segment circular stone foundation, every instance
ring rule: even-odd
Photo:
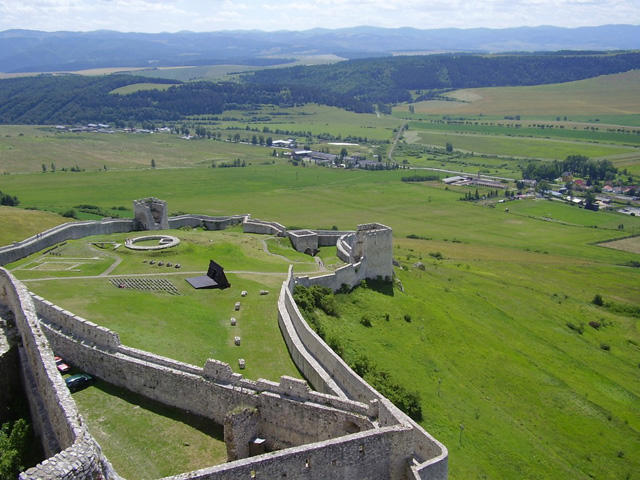
[[[134,238],[128,238],[125,242],[125,247],[134,250],[146,251],[161,250],[173,247],[178,245],[181,241],[176,237],[165,235],[150,235]],[[136,245],[136,243],[147,241],[151,241],[154,240],[158,240],[158,245]]]

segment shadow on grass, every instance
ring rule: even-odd
[[[224,442],[224,435],[223,426],[201,416],[187,412],[178,408],[169,406],[141,395],[132,392],[124,388],[113,385],[102,380],[97,380],[93,386],[104,393],[118,398],[126,402],[146,410],[156,415],[162,416],[187,425],[214,439]]]
[[[393,297],[394,293],[393,282],[390,282],[382,280],[367,279],[365,282],[366,284],[366,288],[370,289],[378,293],[389,296]]]

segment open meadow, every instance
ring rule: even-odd
[[[447,186],[440,181],[402,182],[401,178],[424,170],[365,171],[294,165],[268,147],[225,141],[230,134],[290,137],[337,153],[341,149],[318,136],[368,137],[350,149],[372,158],[373,152],[386,152],[403,122],[410,122],[393,156],[400,164],[519,178],[522,158],[553,159],[578,154],[611,159],[630,176],[640,175],[638,144],[637,72],[570,84],[516,89],[482,89],[483,102],[466,103],[454,114],[473,124],[435,124],[444,114],[417,103],[413,115],[406,106],[390,115],[359,115],[328,108],[231,112],[227,121],[200,118],[187,121],[221,133],[221,140],[183,140],[173,134],[58,134],[33,127],[0,125],[0,190],[19,197],[20,206],[63,213],[72,209],[83,218],[99,218],[97,211],[131,218],[134,199],[152,196],[168,201],[169,214],[183,212],[211,215],[244,214],[294,227],[354,229],[359,223],[380,222],[394,229],[394,285],[372,282],[337,296],[338,317],[316,312],[327,339],[348,362],[382,372],[420,399],[423,427],[449,448],[449,479],[498,478],[640,479],[640,276],[638,248],[640,217],[602,209],[596,212],[545,198],[514,200],[502,196],[475,201],[459,201],[477,187]],[[126,234],[79,240],[60,247],[61,256],[35,254],[8,267],[31,290],[71,311],[118,332],[123,343],[201,366],[209,356],[226,361],[237,371],[238,350],[248,362],[243,374],[250,379],[300,375],[289,357],[277,327],[275,299],[290,262],[297,274],[321,273],[314,260],[295,252],[285,240],[241,233],[238,227],[223,232],[173,231],[183,242],[171,251],[155,253],[153,259],[181,263],[181,269],[151,266],[149,254],[95,247],[91,242],[124,240]],[[166,434],[170,443],[183,437],[215,459],[220,457],[219,434],[191,419],[184,419],[101,383],[75,396],[104,449],[129,477],[152,478],[196,465],[180,445],[180,460],[140,476],[147,453],[141,444],[165,453],[168,445],[135,439],[148,422],[170,432],[167,416],[194,428]],[[0,240],[7,244],[67,220],[50,212],[0,208]],[[222,291],[195,291],[183,279],[203,273],[210,257],[224,266],[233,288]],[[116,288],[108,279],[135,275],[160,277],[173,283],[180,295]],[[134,412],[130,431],[114,430],[124,412]],[[319,255],[331,269],[338,263],[334,249],[322,249]],[[595,117],[630,133],[592,129]],[[506,115],[521,115],[522,127],[496,125]],[[237,160],[245,160],[245,168],[211,168],[211,164]],[[59,167],[79,165],[81,172],[41,171],[53,162]],[[241,290],[250,292],[236,316],[232,308]],[[555,125],[549,132],[533,125],[535,116]],[[277,129],[307,134],[276,135],[264,129]],[[242,333],[242,347],[232,345],[236,330]],[[238,317],[238,327],[230,327],[229,317]],[[201,432],[219,439],[207,443]],[[446,142],[453,143],[454,152],[445,152]]]

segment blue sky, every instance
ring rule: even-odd
[[[240,0],[236,1],[220,0],[0,0],[0,31],[16,28],[50,31],[66,30],[75,31],[87,31],[105,29],[129,32],[156,32],[240,30],[305,30],[317,27],[336,28],[364,25],[384,27],[412,27],[425,29],[450,27],[465,28],[485,27],[492,28],[549,25],[568,27],[591,26],[609,24],[640,24],[640,0],[361,0]]]

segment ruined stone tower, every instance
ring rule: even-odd
[[[393,236],[392,229],[384,225],[376,223],[358,225],[358,227],[352,249],[352,256],[355,262],[360,261],[364,256],[366,263],[366,274],[367,278],[375,278],[380,277],[389,281],[393,275],[393,266],[392,261],[393,255],[392,244]]]
[[[135,200],[133,203],[135,221],[139,230],[158,230],[169,229],[167,210],[167,202],[156,198],[151,197],[149,198]]]

